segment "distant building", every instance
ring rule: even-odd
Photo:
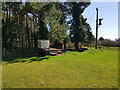
[[[49,47],[50,43],[49,40],[38,40],[38,48],[44,49],[51,48]]]

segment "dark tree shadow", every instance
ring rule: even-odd
[[[81,52],[83,52],[89,49],[87,48],[81,48],[76,51]]]
[[[48,57],[37,57],[33,58],[29,57],[30,58],[24,58],[20,60],[15,60],[8,62],[10,64],[11,63],[24,62],[31,63],[32,62],[36,62],[40,61],[47,60],[50,58]]]
[[[2,57],[2,61],[4,61],[8,63],[12,63],[23,62],[28,62],[28,63],[40,61],[47,60],[51,57],[43,55],[38,56],[40,55],[36,55],[36,53],[28,52],[13,52],[15,53],[11,53]],[[86,48],[81,48],[77,50],[71,49],[64,50],[63,53],[67,51],[73,51],[84,52],[84,51],[89,49]]]
[[[67,51],[74,51],[83,52],[89,49],[87,48],[79,48],[78,50],[72,49],[67,49]]]
[[[8,63],[12,63],[21,62],[29,62],[27,63],[38,61],[46,60],[50,57],[41,56],[37,56],[36,53],[32,52],[28,52],[14,51],[16,52],[12,52],[8,54],[2,56],[2,61],[4,61]]]
[[[30,54],[23,52],[12,52],[14,53],[7,54],[2,56],[2,61],[6,61],[9,62],[15,60],[15,59],[28,58],[32,56],[32,54]]]

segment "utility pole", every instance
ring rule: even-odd
[[[96,40],[95,45],[95,49],[97,49],[97,44],[98,32],[98,8],[96,8],[96,13],[97,11],[96,18]]]
[[[98,8],[96,8],[96,13],[97,11],[96,18],[96,40],[95,45],[95,49],[97,49],[97,44],[98,32],[98,27],[103,24],[100,22],[104,19],[102,18],[99,19],[99,24],[98,21]]]

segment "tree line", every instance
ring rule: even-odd
[[[102,37],[100,37],[99,40],[98,46],[99,45],[110,47],[120,47],[120,38],[114,40],[114,41],[109,39],[105,39]]]
[[[38,47],[37,48],[38,39],[50,40],[51,45],[52,44],[57,43],[67,43],[69,39],[70,41],[70,42],[74,43],[74,46],[76,50],[79,48],[79,43],[87,42],[90,43],[94,41],[94,37],[91,31],[91,27],[90,26],[87,22],[87,19],[83,17],[82,13],[83,13],[86,8],[90,5],[90,2],[2,2],[2,47],[5,52],[9,50],[20,48],[23,51],[27,49],[27,48],[30,49],[34,48],[36,51]]]

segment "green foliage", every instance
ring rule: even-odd
[[[73,18],[72,21],[70,29],[70,33],[71,41],[75,43],[75,49],[78,49],[79,42],[81,42],[85,41],[85,31],[83,30],[83,26],[85,22],[84,20],[83,22],[83,16],[81,14],[84,12],[85,8],[89,6],[91,4],[88,2],[73,2],[70,4],[69,2],[68,6],[72,7],[71,8],[70,10],[72,11],[70,11]]]
[[[43,20],[39,21],[39,26],[40,26],[38,30],[40,31],[37,32],[38,38],[39,39],[44,39],[48,40],[48,31],[46,26],[44,22],[42,21]]]
[[[89,41],[91,42],[93,36],[91,30],[90,32],[90,27],[88,27],[86,20],[82,15],[82,14],[87,6],[88,7],[90,3],[88,2],[63,2],[65,3],[57,2],[24,2],[26,3],[17,2],[11,3],[13,2],[5,2],[7,3],[2,3],[2,12],[3,16],[2,21],[3,21],[2,25],[3,31],[3,48],[6,50],[17,48],[21,48],[23,52],[26,48],[32,49],[30,48],[36,48],[37,50],[37,43],[38,39],[49,39],[51,43],[65,43],[69,42],[68,31],[69,29],[70,31],[70,38],[72,42],[76,43],[76,49],[78,46],[79,42]],[[88,32],[84,30],[86,30],[87,28]],[[69,24],[68,26],[68,22],[70,22]],[[49,28],[47,26],[48,24]],[[69,18],[72,17],[71,19]]]
[[[18,45],[17,39],[19,36],[18,37],[19,33],[18,27],[19,27],[18,23],[13,23],[15,22],[15,18],[12,19],[7,19],[7,22],[3,22],[2,28],[3,42],[3,47],[5,47],[5,48],[10,50],[17,47]]]
[[[85,38],[85,42],[90,43],[92,43],[95,39],[91,31],[91,28],[89,24],[86,24],[85,30],[86,28],[85,32],[86,36]]]
[[[49,21],[50,28],[50,32],[49,36],[51,43],[56,43],[54,42],[59,43],[63,43],[64,39],[67,35],[67,31],[69,27],[68,26],[68,25],[64,23],[60,24],[62,23],[60,21],[63,16],[64,13],[59,11],[55,8],[55,7],[54,5],[52,9],[51,8],[51,13],[50,14],[47,18],[48,23]]]

